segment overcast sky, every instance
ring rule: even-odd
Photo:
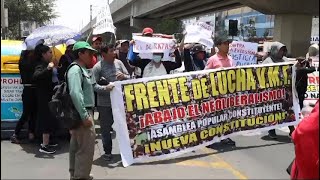
[[[106,0],[56,0],[56,5],[55,9],[56,13],[59,17],[58,18],[54,20],[54,25],[62,25],[73,29],[78,31],[88,23],[89,23],[90,17],[90,4],[94,5],[93,6],[93,18],[95,17],[97,12],[101,6],[102,5],[108,1]],[[110,0],[110,4],[112,1],[114,0]]]

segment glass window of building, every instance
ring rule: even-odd
[[[237,8],[228,10],[224,10],[207,14],[203,16],[200,16],[184,20],[185,24],[198,21],[206,22],[212,25],[214,29],[215,33],[228,33],[229,29],[229,20],[238,20],[238,32],[237,36],[233,37],[236,40],[255,42],[262,43],[265,41],[273,41],[275,15],[266,15],[248,7],[241,7]],[[312,22],[311,43],[319,43],[319,16],[314,16]]]

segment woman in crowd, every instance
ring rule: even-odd
[[[66,43],[67,48],[66,49],[65,54],[61,56],[58,67],[58,78],[60,82],[63,82],[65,79],[65,73],[68,67],[75,59],[75,57],[72,50],[73,46],[76,42],[75,40],[71,39],[69,39]]]
[[[304,107],[304,103],[305,95],[307,91],[308,83],[308,74],[313,72],[316,71],[316,68],[311,66],[311,63],[303,57],[299,57],[297,58],[296,71],[296,81],[295,85],[297,90],[299,101],[300,109],[301,111]]]
[[[129,64],[128,59],[127,61],[127,57],[129,49],[129,40],[123,40],[119,42],[116,52],[116,58],[122,61],[122,62],[125,66],[130,76],[131,76],[134,71],[135,68]]]
[[[285,45],[279,42],[275,42],[271,45],[269,57],[268,57],[261,63],[264,64],[268,64],[277,63],[286,62],[287,60],[285,57],[287,53],[287,49]],[[272,139],[277,139],[277,137],[275,129],[273,129],[268,131],[269,137]],[[294,130],[294,126],[289,126],[289,129],[290,131],[289,135],[290,137]]]
[[[191,50],[185,47],[183,52],[184,54],[184,58],[185,72],[189,72],[202,70],[205,68],[207,61],[207,56],[206,51],[203,46],[204,45],[199,44],[195,44],[191,49]]]
[[[33,141],[35,137],[35,133],[36,111],[36,92],[35,85],[32,78],[34,72],[35,66],[34,51],[32,50],[24,50],[26,51],[22,51],[19,62],[19,69],[22,81],[22,83],[24,87],[22,95],[23,109],[23,113],[16,126],[15,131],[11,138],[11,142],[19,144],[20,142],[20,137],[19,137],[21,130],[26,122],[28,122],[29,140],[29,141]]]
[[[43,141],[39,150],[39,151],[43,153],[52,154],[56,152],[51,148],[58,145],[57,144],[49,141],[50,136],[57,130],[58,124],[57,120],[53,117],[49,109],[48,104],[52,97],[53,93],[53,83],[52,79],[53,75],[53,69],[55,65],[52,61],[52,50],[46,45],[41,44],[37,45],[35,49],[36,63],[35,71],[33,75],[34,81],[36,85],[37,101],[37,118],[39,130],[42,135]]]

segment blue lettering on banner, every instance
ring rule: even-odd
[[[23,112],[22,97],[23,86],[21,84],[20,74],[1,74],[1,121],[9,121],[13,122],[19,120]]]

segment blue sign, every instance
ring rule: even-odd
[[[21,79],[19,74],[1,74],[1,121],[11,121],[11,122],[19,120],[21,116],[23,111],[22,98],[23,86],[21,83]]]

